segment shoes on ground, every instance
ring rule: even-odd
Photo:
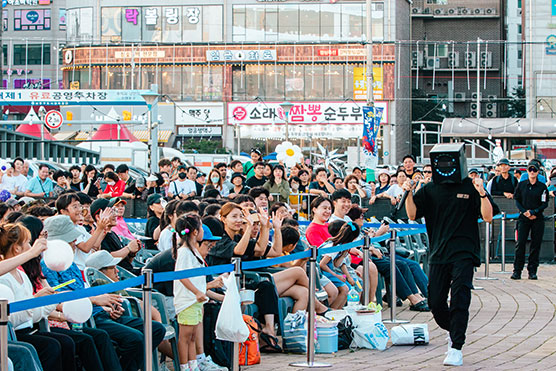
[[[519,272],[513,272],[513,273],[510,278],[513,280],[520,280],[521,278],[521,273]]]
[[[452,348],[450,348],[447,353],[446,357],[444,360],[443,365],[448,366],[462,366],[463,364],[463,357],[462,352],[463,351]]]

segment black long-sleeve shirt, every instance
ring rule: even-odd
[[[493,179],[491,190],[491,195],[501,196],[505,193],[514,193],[518,182],[516,178],[510,174],[508,174],[508,178],[506,179],[501,175],[499,175]]]
[[[529,210],[533,216],[542,217],[543,212],[548,206],[548,190],[546,185],[538,180],[533,184],[531,184],[528,179],[519,183],[515,191],[514,196],[517,208],[518,208],[522,214]]]

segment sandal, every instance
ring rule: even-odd
[[[262,340],[267,344],[260,348],[261,353],[262,352],[269,353],[280,353],[282,352],[282,348],[278,345],[278,339],[275,337],[271,335],[261,332],[259,336],[261,340]]]
[[[409,309],[412,311],[425,312],[430,312],[430,309],[425,301],[425,300],[422,301],[414,305],[410,305]]]

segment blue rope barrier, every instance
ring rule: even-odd
[[[96,296],[109,293],[144,284],[144,276],[141,275],[136,277],[109,284],[97,286],[75,291],[67,291],[60,293],[47,296],[23,300],[15,302],[9,304],[10,313],[18,312],[48,305],[71,301],[83,298]]]
[[[140,276],[109,284],[73,291],[68,291],[57,294],[14,302],[9,304],[10,313],[12,313],[44,306],[54,304],[105,294],[144,284],[144,276]],[[190,269],[180,271],[162,272],[153,274],[153,282],[158,283],[172,281],[187,278],[212,275],[234,271],[234,265],[229,264]],[[310,257],[311,252],[309,250],[280,257],[255,261],[250,261],[242,263],[242,269],[249,270],[263,268],[284,263],[286,262]],[[363,239],[346,244],[319,249],[318,256],[342,251],[362,246],[364,243]],[[421,228],[420,229],[400,232],[397,236],[406,236],[424,233],[425,229]],[[378,237],[371,238],[371,243],[375,243],[387,240],[392,236],[388,233]]]
[[[158,283],[171,281],[194,277],[201,276],[205,276],[224,273],[231,272],[235,269],[233,264],[224,264],[208,267],[196,268],[178,271],[162,272],[153,274],[153,283]]]

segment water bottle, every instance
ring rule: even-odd
[[[81,323],[71,323],[71,329],[74,331],[82,332],[83,330],[83,324]]]
[[[350,291],[348,292],[347,299],[347,305],[351,307],[352,306],[356,306],[359,304],[360,296],[359,292],[357,291],[355,287],[351,287]]]

